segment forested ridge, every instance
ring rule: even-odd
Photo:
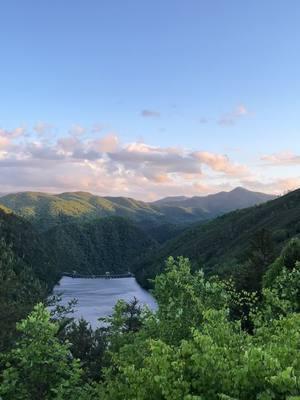
[[[176,256],[182,255],[189,258],[193,264],[200,266],[208,273],[218,273],[225,269],[231,270],[238,265],[243,265],[248,260],[248,250],[251,245],[251,240],[263,230],[267,231],[273,244],[275,255],[278,255],[285,243],[291,238],[300,233],[300,190],[296,190],[274,200],[252,207],[234,211],[224,215],[204,224],[195,224],[184,232],[161,246],[160,250],[156,253],[151,255],[142,262],[139,269],[139,279],[142,284],[147,285],[147,281],[163,269],[164,261],[169,255]]]
[[[119,217],[100,218],[78,224],[68,220],[40,233],[35,226],[4,208],[0,212],[0,297],[1,303],[0,354],[0,398],[4,400],[93,400],[158,400],[298,400],[300,395],[300,360],[299,356],[300,308],[300,189],[265,204],[227,214],[205,224],[194,225],[165,243],[149,236],[149,227],[143,230],[132,221]],[[135,300],[129,303],[120,302],[116,304],[113,315],[106,318],[105,324],[94,331],[85,320],[76,321],[69,317],[69,309],[57,304],[48,311],[46,298],[63,268],[73,270],[75,265],[78,270],[90,273],[109,270],[120,272],[133,268],[138,279],[147,287],[151,278],[151,287],[159,308],[153,312],[141,307]]]
[[[237,188],[229,192],[222,192],[209,196],[185,198],[180,202],[171,198],[149,203],[125,197],[101,197],[85,192],[68,192],[55,195],[47,193],[33,192],[21,192],[0,197],[0,206],[4,206],[29,221],[41,232],[59,224],[79,222],[87,222],[99,218],[114,216],[129,218],[137,223],[151,227],[164,224],[186,224],[198,221],[205,221],[219,215],[235,209],[247,207],[273,199],[275,196],[253,192],[241,188]]]
[[[1,310],[0,349],[6,348],[14,336],[16,322],[27,315],[38,301],[44,300],[60,277],[60,273],[53,257],[50,244],[42,239],[32,226],[27,222],[11,213],[0,209],[0,296]]]
[[[44,282],[49,284],[50,286],[55,283],[59,276],[59,271],[54,259],[53,258],[53,249],[50,242],[43,238],[30,223],[8,211],[9,210],[0,209],[0,239],[8,245],[10,246],[15,256],[22,260],[26,264],[30,266],[37,277]]]
[[[109,217],[82,224],[69,224],[59,225],[51,229],[42,235],[52,245],[57,267],[60,271],[76,271],[87,275],[92,274],[103,274],[107,271],[114,273],[120,273],[130,271],[133,265],[138,265],[147,252],[152,252],[158,250],[158,243],[145,233],[130,221],[120,217]]]

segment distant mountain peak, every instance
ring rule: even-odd
[[[230,191],[231,193],[238,192],[251,192],[251,191],[241,186],[238,186],[236,187]]]
[[[181,203],[182,206],[188,205],[197,207],[197,203],[198,201],[199,207],[203,206],[200,203],[205,203],[208,199],[210,202],[214,199],[222,198],[222,199],[226,198],[231,201],[234,194],[235,196],[242,195],[249,198],[250,204],[245,205],[245,207],[256,204],[255,202],[251,204],[251,199],[257,198],[258,203],[273,199],[277,196],[271,195],[259,192],[252,191],[240,186],[239,186],[229,191],[223,191],[212,194],[206,195],[189,197],[183,196],[171,196],[160,199],[152,203],[156,205],[178,205]],[[236,208],[241,208],[240,206]]]
[[[224,191],[206,196],[197,196],[191,197],[181,196],[167,197],[151,203],[139,201],[128,197],[103,197],[82,191],[53,194],[37,192],[23,192],[11,194],[0,198],[0,204],[35,224],[41,231],[70,220],[81,222],[89,221],[96,218],[102,218],[110,216],[122,216],[139,222],[146,221],[156,224],[168,223],[177,224],[187,224],[210,219],[233,210],[244,208],[263,203],[276,197],[267,194],[250,191],[241,187],[238,187],[229,192]]]

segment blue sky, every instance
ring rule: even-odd
[[[171,0],[157,1],[130,0],[22,1],[11,0],[1,3],[0,47],[1,51],[0,97],[0,163],[2,167],[1,190],[87,190],[101,194],[125,195],[148,199],[170,194],[203,194],[242,185],[252,189],[278,193],[300,186],[300,2],[295,0],[265,0],[246,2],[235,0]],[[68,139],[69,147],[62,145]]]

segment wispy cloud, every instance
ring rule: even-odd
[[[286,192],[298,189],[300,186],[300,177],[285,177],[285,178],[254,180],[256,179],[246,179],[240,182],[241,184],[253,190],[258,190],[264,192],[276,194],[281,195],[286,193]]]
[[[12,130],[5,130],[0,128],[0,149],[2,149],[2,150],[7,148],[12,144],[13,140],[22,136],[26,133],[26,128],[24,127],[18,127]]]
[[[33,130],[35,132],[39,135],[43,135],[47,134],[51,132],[54,126],[46,122],[39,121],[34,125]]]
[[[218,120],[218,124],[225,126],[230,126],[234,125],[237,121],[239,119],[242,117],[249,115],[249,112],[245,105],[241,104],[239,104],[233,111],[225,114],[221,116]]]
[[[276,166],[279,165],[283,166],[296,165],[300,165],[300,156],[288,151],[267,155],[261,156],[261,160],[265,162],[265,164],[272,166]]]
[[[104,130],[104,125],[100,123],[97,123],[93,125],[91,129],[91,132],[94,133],[98,133]]]
[[[147,118],[159,118],[161,115],[161,113],[157,111],[146,109],[145,109],[141,111],[141,116]]]
[[[72,135],[81,135],[85,133],[86,132],[86,128],[79,124],[75,124],[69,129],[69,133]]]

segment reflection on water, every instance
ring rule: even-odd
[[[75,307],[74,317],[78,318],[82,317],[91,323],[93,327],[99,324],[97,320],[98,318],[107,316],[111,314],[114,306],[119,299],[129,301],[136,297],[141,304],[145,304],[152,309],[156,309],[156,304],[154,298],[146,291],[140,287],[135,278],[105,279],[95,279],[77,278],[63,277],[54,289],[54,294],[62,294],[62,303],[65,304],[75,297],[78,301]]]

